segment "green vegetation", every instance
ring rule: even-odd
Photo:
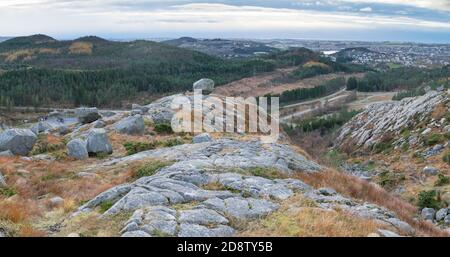
[[[160,141],[159,140],[158,145],[165,147],[171,147],[184,144],[184,141],[182,139],[178,138],[171,138],[166,140]]]
[[[275,179],[280,178],[280,173],[278,170],[271,168],[256,167],[252,167],[252,168],[247,169],[247,172],[251,174],[252,176],[256,176],[265,178],[270,179]]]
[[[284,67],[302,65],[309,62],[318,63],[323,65],[305,65],[291,74],[295,77],[303,78],[336,71],[352,72],[359,69],[353,66],[334,63],[305,48],[297,48],[248,59],[223,59],[206,55],[202,53],[159,43],[141,40],[130,42],[114,42],[95,37],[86,37],[71,41],[59,41],[43,35],[17,38],[0,43],[0,69],[5,71],[0,77],[0,106],[48,106],[57,104],[67,106],[87,105],[105,107],[122,107],[125,101],[136,97],[181,92],[191,89],[192,83],[201,78],[206,77],[213,79],[218,86],[246,77]]]
[[[295,124],[295,130],[299,130],[305,132],[309,132],[314,131],[319,129],[323,131],[329,131],[342,126],[344,124],[350,120],[360,112],[358,111],[349,111],[343,108],[342,110],[334,114],[321,117],[317,117],[300,121]]]
[[[109,210],[115,203],[111,201],[105,201],[101,203],[100,206],[100,213],[102,213],[102,214]]]
[[[443,134],[433,133],[424,138],[425,143],[429,146],[431,146],[444,142],[445,138],[445,136]]]
[[[418,89],[414,89],[402,92],[397,93],[393,98],[393,100],[399,101],[405,98],[421,96],[425,94],[426,93],[424,89],[422,88],[416,88]]]
[[[439,207],[439,202],[437,199],[437,192],[434,190],[430,190],[432,191],[421,191],[418,196],[418,200],[417,205],[420,209],[427,208],[431,208],[438,209]]]
[[[163,134],[163,133],[168,134],[172,134],[173,132],[172,128],[170,124],[162,123],[158,123],[154,125],[154,128],[155,132]]]
[[[313,99],[329,95],[338,91],[345,86],[345,82],[346,83],[344,78],[337,78],[326,82],[324,84],[311,88],[301,88],[293,90],[286,91],[279,95],[267,95],[270,96],[276,96],[280,97],[280,102],[282,105],[286,105],[290,103],[294,103],[299,102],[306,100]]]
[[[10,187],[6,187],[4,188],[0,188],[0,195],[7,196],[5,197],[10,197],[16,195],[17,193],[17,192],[14,188]]]
[[[450,152],[446,152],[443,157],[443,161],[450,165]]]
[[[418,88],[424,85],[433,85],[436,83],[441,84],[448,88],[449,84],[446,78],[450,77],[450,66],[445,66],[447,67],[432,69],[425,69],[409,67],[405,67],[393,69],[390,69],[386,71],[374,72],[370,72],[365,75],[363,79],[357,81],[356,90],[363,92],[390,91],[401,89],[410,91],[409,93],[403,94],[398,94],[397,99],[410,95],[420,94],[422,92]]]
[[[148,163],[140,167],[137,171],[133,172],[132,176],[134,179],[138,179],[140,178],[154,175],[158,170],[167,166],[171,164],[171,162],[156,161],[154,162]]]
[[[348,91],[355,90],[357,89],[358,83],[357,79],[354,77],[352,77],[348,79],[346,86],[346,88]]]
[[[136,154],[136,153],[153,149],[155,149],[156,145],[152,142],[127,142],[123,144],[123,145],[127,151],[127,154],[130,155]]]
[[[393,188],[406,179],[404,175],[388,171],[389,170],[385,170],[378,174],[378,184],[384,188],[388,189],[392,189]]]
[[[442,174],[440,174],[439,173],[438,178],[434,185],[438,187],[440,186],[444,186],[450,184],[450,177],[446,176]]]

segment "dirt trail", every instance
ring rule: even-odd
[[[245,78],[216,88],[213,93],[226,96],[240,96],[244,97],[257,96],[263,96],[267,94],[279,94],[285,91],[301,88],[311,88],[322,84],[327,81],[340,77],[346,77],[344,78],[355,77],[361,78],[365,73],[346,74],[344,73],[336,73],[317,76],[311,78],[295,81],[297,82],[288,83],[276,82],[277,79],[283,80],[289,73],[296,69],[296,67],[290,67],[292,68],[281,69],[271,72],[248,78]]]

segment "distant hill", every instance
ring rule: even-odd
[[[183,48],[199,51],[207,54],[224,58],[244,58],[253,56],[257,55],[266,54],[272,53],[277,51],[277,49],[266,45],[262,43],[245,40],[212,39],[197,39],[189,37],[182,37],[182,38],[164,41],[162,43]]]
[[[196,80],[207,77],[213,79],[218,86],[263,72],[272,71],[278,67],[295,66],[317,58],[317,54],[307,49],[299,49],[281,52],[275,51],[264,56],[241,59],[225,59],[199,52],[166,44],[141,40],[129,42],[110,41],[94,36],[89,36],[67,41],[60,41],[45,35],[32,35],[34,36],[13,38],[0,43],[0,106],[70,106],[87,105],[105,107],[120,107],[126,105],[131,101],[146,103],[161,95],[190,90]],[[224,40],[204,40],[210,44],[222,44]],[[185,38],[181,40],[193,43],[194,39]]]
[[[86,70],[110,69],[119,68],[128,68],[138,65],[144,65],[156,68],[161,64],[195,65],[201,63],[219,61],[217,58],[212,57],[196,52],[150,41],[146,41],[120,42],[110,41],[94,36],[88,36],[69,41],[59,41],[44,35],[34,35],[27,37],[21,37],[10,39],[0,43],[0,66],[6,67],[29,66],[39,68]]]

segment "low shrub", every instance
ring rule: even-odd
[[[441,134],[440,134],[435,133],[431,134],[425,138],[425,142],[428,146],[432,146],[438,144],[438,143],[442,143],[444,140],[444,136]]]
[[[450,152],[446,152],[448,153],[445,153],[443,157],[443,161],[450,165]]]
[[[156,123],[154,127],[154,131],[158,132],[156,133],[167,134],[172,134],[173,132],[171,125],[166,123]]]
[[[438,178],[434,185],[437,186],[442,186],[450,184],[450,177],[446,176],[442,174],[440,174],[439,173]]]
[[[125,142],[123,145],[127,151],[127,154],[130,155],[136,154],[136,153],[153,149],[155,149],[156,145],[152,142],[132,142],[128,141],[130,142]]]
[[[439,202],[437,199],[437,192],[434,190],[430,190],[432,191],[421,191],[418,195],[418,200],[417,205],[420,209],[427,208],[431,208],[438,209],[439,207]]]
[[[158,170],[167,166],[171,164],[170,162],[156,161],[154,162],[153,162],[145,164],[138,169],[134,172],[132,174],[132,178],[137,179],[144,177],[151,176],[155,174]]]

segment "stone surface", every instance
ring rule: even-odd
[[[382,237],[401,237],[401,236],[391,231],[387,230],[379,229],[378,231]]]
[[[41,121],[31,126],[30,130],[37,135],[40,133],[45,132],[52,129],[52,128],[48,123],[44,121]]]
[[[215,84],[213,80],[205,78],[203,78],[193,84],[193,90],[201,90],[206,94],[211,93],[214,89]]]
[[[75,111],[75,113],[77,117],[81,123],[86,124],[91,123],[101,118],[97,108],[93,107],[94,108],[87,108],[83,107],[81,108],[77,108]]]
[[[135,115],[123,119],[117,123],[115,125],[115,130],[119,133],[133,135],[140,135],[144,133],[145,131],[144,118],[140,115]]]
[[[7,186],[7,184],[5,179],[2,173],[1,174],[1,169],[0,172],[0,188],[8,187]]]
[[[111,154],[113,151],[112,147],[110,143],[105,129],[91,129],[87,137],[87,149],[88,153],[93,154]]]
[[[81,139],[76,139],[72,140],[67,144],[68,156],[79,160],[83,160],[89,158],[86,141],[85,141]]]
[[[335,145],[340,148],[346,148],[355,151],[361,148],[365,150],[370,150],[376,144],[380,142],[387,133],[396,135],[400,135],[403,129],[425,120],[429,118],[436,107],[442,103],[448,100],[448,96],[441,92],[432,91],[422,96],[411,98],[406,98],[400,101],[396,102],[377,103],[369,106],[362,112],[356,116],[342,127],[336,140]]]
[[[200,143],[211,142],[212,140],[211,136],[207,133],[204,133],[193,137],[193,143],[195,144]]]
[[[9,150],[15,155],[19,155],[26,156],[32,149],[37,140],[37,136],[29,129],[9,129],[0,133],[0,151],[5,151]]]
[[[426,208],[422,209],[421,213],[421,217],[425,220],[429,220],[433,221],[434,220],[436,211],[432,208]]]
[[[15,155],[9,150],[5,150],[7,151],[1,151],[0,153],[0,157],[11,157]]]
[[[423,172],[424,174],[429,175],[437,175],[439,172],[439,170],[431,166],[426,166],[425,168],[424,166]]]
[[[64,203],[64,199],[58,196],[54,197],[49,200],[51,205],[54,206],[59,206],[63,204]]]
[[[447,215],[448,213],[449,215],[447,208],[443,208],[439,210],[436,213],[436,221],[439,221],[437,222],[444,220]]]

